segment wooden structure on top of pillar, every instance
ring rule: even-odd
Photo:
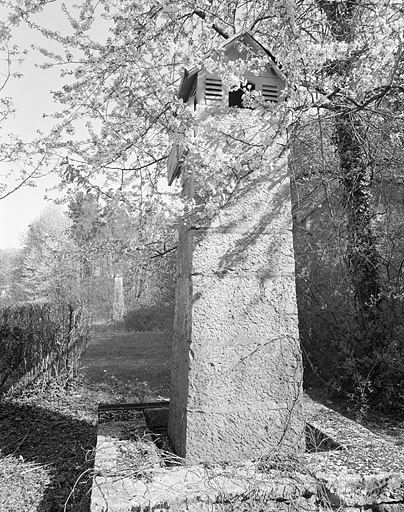
[[[192,463],[251,459],[277,452],[288,453],[302,450],[304,446],[304,421],[301,402],[302,384],[302,362],[299,342],[294,267],[289,177],[287,171],[287,155],[283,152],[260,181],[250,187],[234,202],[226,205],[224,215],[219,214],[207,225],[195,225],[195,218],[184,218],[179,235],[175,330],[172,354],[171,389],[169,435],[177,454]],[[247,32],[226,41],[220,49],[229,60],[246,59],[252,50],[269,60],[266,70],[258,75],[246,73],[247,85],[261,93],[263,101],[278,102],[284,82],[272,56]],[[184,74],[178,96],[191,108],[229,101],[229,105],[242,106],[243,87],[225,96],[220,78],[200,68]],[[181,173],[181,168],[188,157],[177,144],[171,153],[168,165],[168,179],[171,184]],[[184,194],[188,197],[193,193],[186,175],[182,178]],[[241,250],[242,257],[228,258]],[[274,140],[273,144],[279,144],[283,140]]]
[[[201,68],[194,68],[190,71],[185,70],[179,89],[178,96],[193,110],[207,106],[213,106],[223,102],[231,106],[242,106],[243,89],[253,90],[261,94],[264,101],[270,103],[279,103],[284,85],[284,79],[271,53],[260,44],[248,31],[225,41],[218,51],[225,51],[226,60],[248,59],[251,51],[268,59],[268,67],[258,75],[251,72],[245,74],[247,84],[239,89],[224,95],[222,80],[217,76]],[[184,148],[177,144],[173,146],[168,159],[168,182],[170,186],[180,173],[184,157]],[[244,44],[244,48],[239,46]]]

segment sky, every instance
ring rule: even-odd
[[[59,89],[66,81],[59,77],[58,69],[39,69],[36,64],[41,58],[38,52],[31,49],[31,45],[40,45],[49,49],[49,42],[36,33],[25,26],[20,26],[13,31],[15,42],[21,47],[31,50],[22,65],[16,65],[14,70],[22,73],[23,77],[8,83],[6,90],[0,94],[12,97],[16,111],[1,128],[3,133],[15,133],[25,140],[29,140],[34,137],[38,129],[45,131],[50,128],[52,121],[43,117],[44,113],[53,113],[56,108],[50,91]],[[49,190],[58,183],[57,177],[48,175],[36,181],[36,187],[26,187],[19,190],[4,199],[0,200],[0,249],[18,247],[24,233],[32,222],[49,203],[43,196],[57,197],[57,193]],[[68,7],[78,2],[74,0],[56,0],[45,8],[41,14],[36,17],[36,21],[42,23],[52,29],[65,33],[69,27],[67,20],[61,13],[60,6],[64,2]],[[106,27],[98,26],[97,31],[107,31]],[[0,10],[0,18],[5,19],[4,14]]]
[[[43,198],[47,190],[57,180],[44,179],[39,182],[37,187],[26,187],[16,192],[4,199],[0,201],[0,249],[6,249],[15,248],[20,246],[24,234],[28,227],[40,214],[49,202]]]

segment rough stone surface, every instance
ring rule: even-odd
[[[319,452],[311,454],[308,460],[308,467],[328,490],[328,495],[337,499],[344,508],[369,509],[379,511],[404,512],[404,451],[398,447],[388,442],[357,423],[322,405],[306,399],[305,408],[308,412],[311,425],[315,426],[329,437],[337,441],[345,449],[326,452],[326,458]]]
[[[163,466],[168,455],[153,444],[150,433],[140,412],[130,420],[100,424],[98,430],[94,483],[92,491],[91,512],[161,512],[169,510],[173,512],[186,511],[195,512],[264,511],[284,512],[319,511],[364,512],[369,509],[378,512],[404,512],[404,452],[400,447],[387,442],[360,425],[321,405],[306,399],[304,405],[311,425],[310,432],[317,429],[324,439],[330,439],[328,446],[339,448],[323,452],[324,446],[319,446],[320,451],[289,457],[272,458],[263,456],[254,461],[246,461],[242,463],[222,464],[184,465],[184,461],[173,459],[168,466]]]
[[[172,362],[169,434],[177,454],[191,462],[241,460],[272,452],[287,453],[302,450],[304,442],[304,419],[300,402],[302,377],[302,365],[299,341],[295,283],[289,179],[285,159],[280,159],[274,174],[268,173],[249,185],[241,196],[209,222],[204,219],[194,217],[186,219],[180,229],[175,331]],[[192,183],[185,182],[185,195],[192,196]]]

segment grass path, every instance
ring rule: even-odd
[[[109,386],[116,391],[115,399],[129,402],[138,393],[144,393],[156,398],[161,397],[168,398],[169,392],[169,369],[170,349],[166,334],[153,332],[143,332],[145,333],[125,334],[97,335],[82,357],[83,374],[92,386],[97,386],[101,389]]]
[[[82,377],[67,387],[57,383],[44,389],[32,389],[19,396],[0,401],[0,512],[89,512],[93,453],[96,437],[97,406],[101,402],[132,402],[157,399],[168,396],[169,370],[169,347],[164,335],[157,333],[137,333],[130,335],[96,335],[82,358]]]

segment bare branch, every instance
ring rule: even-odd
[[[45,158],[45,156],[44,156],[32,172],[29,174],[17,184],[14,188],[10,190],[6,193],[4,195],[0,196],[0,200],[4,199],[12,194],[24,186],[30,179],[34,179],[37,172]]]
[[[212,24],[212,26],[213,30],[214,30],[225,39],[227,39],[229,38],[229,34],[228,34],[223,30],[215,24]],[[198,10],[196,10],[192,13],[194,14],[201,18],[202,20],[206,21],[206,13],[202,11]]]

